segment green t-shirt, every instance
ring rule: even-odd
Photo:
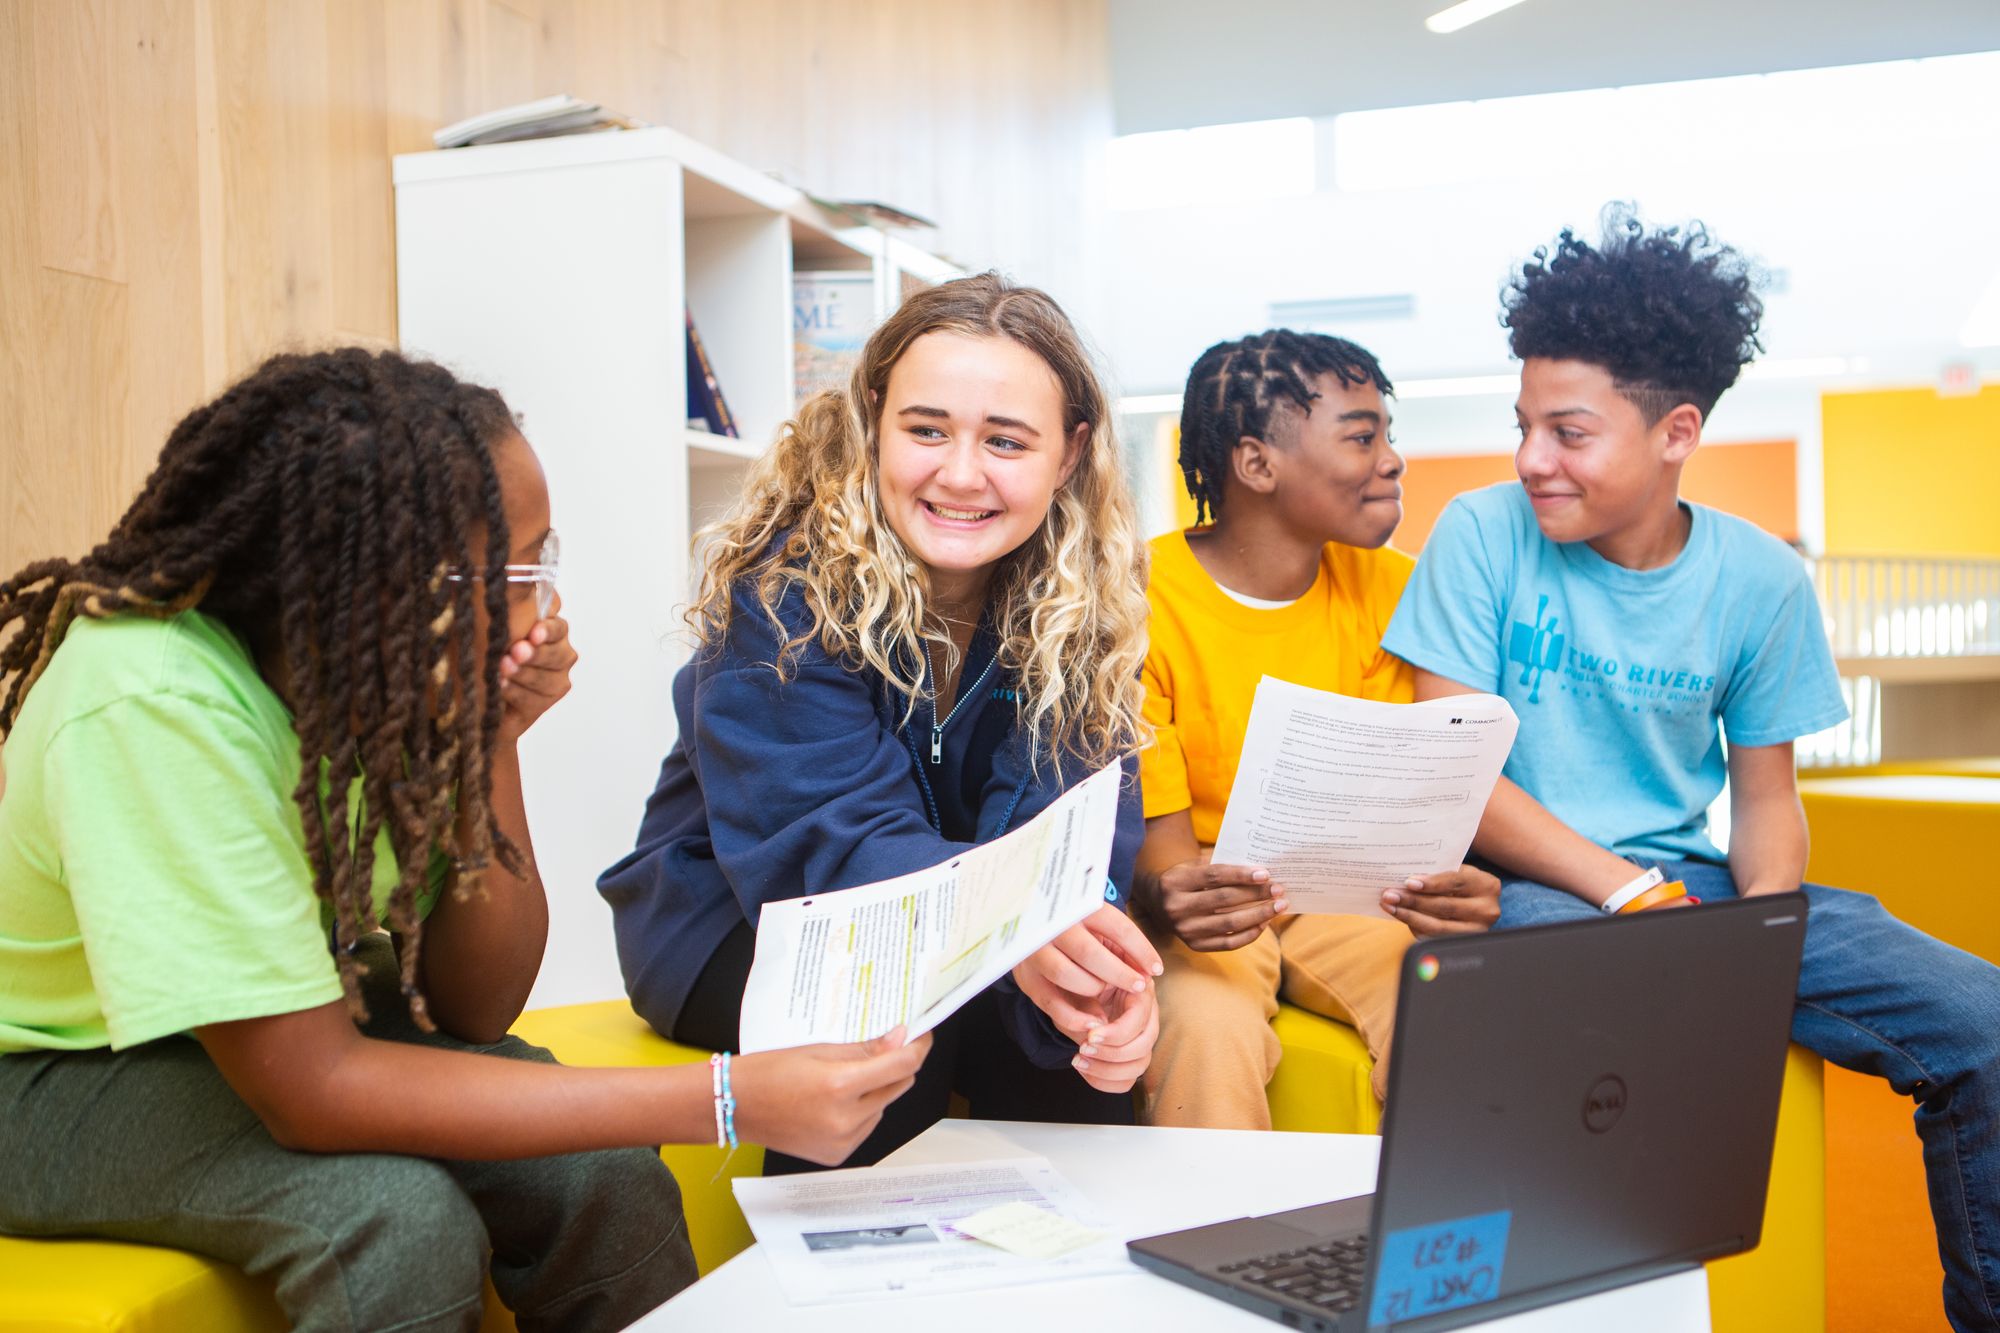
[[[0,1050],[123,1048],[212,1023],[293,1012],[340,999],[341,990],[292,795],[300,772],[299,741],[286,707],[261,677],[246,646],[221,622],[192,610],[165,621],[136,616],[77,620],[24,704],[0,754],[6,781],[0,800]],[[381,912],[398,875],[385,833],[377,842],[373,890]],[[434,891],[444,866],[432,866]]]

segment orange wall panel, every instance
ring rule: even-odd
[[[1511,455],[1471,455],[1463,456],[1423,456],[1410,459],[1404,479],[1404,518],[1393,540],[1399,549],[1414,553],[1420,551],[1442,510],[1456,495],[1496,483],[1517,480]]]
[[[1743,518],[1785,540],[1796,540],[1799,530],[1795,444],[1794,440],[1707,444],[1697,450],[1682,474],[1682,497]],[[1516,478],[1511,455],[1420,456],[1410,460],[1404,483],[1405,518],[1394,539],[1398,548],[1419,552],[1446,503],[1464,491]]]

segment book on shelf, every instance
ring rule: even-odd
[[[553,137],[611,129],[636,128],[638,123],[605,109],[599,104],[560,94],[475,115],[438,130],[433,135],[434,144],[440,149],[534,138]]]
[[[686,364],[687,396],[686,415],[690,425],[698,424],[712,434],[735,438],[739,433],[690,311],[686,316]]]
[[[816,393],[843,388],[859,360],[862,348],[875,325],[875,279],[872,270],[799,271],[794,274],[794,346],[796,402],[802,403]]]
[[[843,215],[861,225],[886,229],[935,230],[937,225],[934,221],[891,204],[876,200],[836,200],[808,193],[808,197],[819,207]]]

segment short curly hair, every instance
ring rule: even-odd
[[[1581,361],[1607,369],[1620,391],[1653,424],[1680,403],[1693,403],[1707,418],[1722,393],[1735,383],[1743,366],[1763,349],[1757,333],[1763,313],[1761,270],[1734,249],[1718,244],[1700,222],[1648,231],[1629,205],[1613,205],[1603,211],[1601,247],[1595,248],[1565,228],[1552,247],[1541,247],[1511,275],[1502,293],[1502,325],[1510,330],[1510,345],[1515,357]]]

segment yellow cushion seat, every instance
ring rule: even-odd
[[[1382,1114],[1371,1084],[1373,1062],[1362,1039],[1351,1026],[1287,1004],[1282,1005],[1272,1027],[1284,1049],[1278,1069],[1266,1090],[1274,1129],[1282,1131],[1378,1134]]]
[[[1809,1333],[1826,1328],[1826,1157],[1824,1063],[1818,1055],[1795,1044],[1788,1051],[1762,1237],[1756,1249],[1708,1265],[1712,1333]]]
[[[176,1250],[144,1245],[80,1239],[27,1240],[0,1236],[0,1331],[11,1333],[183,1333],[188,1330],[221,1330],[225,1333],[277,1333],[287,1327],[265,1282],[249,1278],[236,1268]]]
[[[1802,778],[1798,787],[1810,830],[1809,881],[1875,895],[1901,921],[1991,962],[2000,963],[2000,917],[1992,913],[1986,878],[1977,871],[2000,839],[2000,782],[1993,777],[1966,776],[1963,771]]]
[[[1800,778],[1814,780],[1866,776],[1899,776],[1918,775],[1966,777],[2000,778],[2000,756],[1960,756],[1943,758],[1891,760],[1872,765],[1831,769],[1809,769],[1801,771]]]

